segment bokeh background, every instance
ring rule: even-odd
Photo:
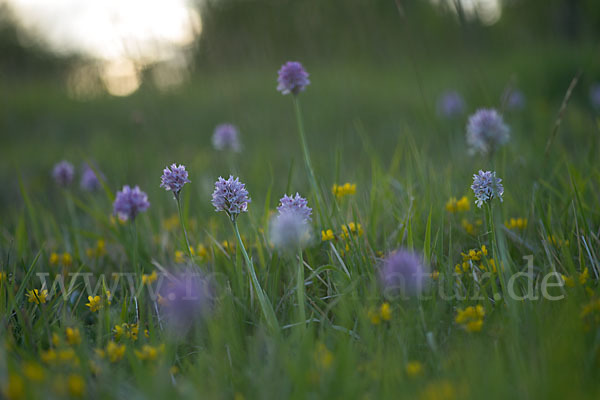
[[[197,209],[210,211],[208,197],[215,177],[237,171],[258,196],[272,184],[277,193],[284,191],[290,173],[297,178],[297,187],[306,187],[291,102],[276,91],[276,73],[283,61],[300,60],[311,74],[312,85],[301,95],[308,135],[317,170],[324,184],[369,177],[373,153],[387,163],[400,143],[412,143],[442,169],[452,168],[453,161],[465,156],[462,141],[467,114],[482,106],[501,107],[501,93],[513,87],[525,93],[528,107],[505,117],[514,130],[512,148],[544,148],[568,85],[575,76],[581,75],[571,100],[574,110],[564,119],[559,142],[576,154],[597,130],[593,109],[589,102],[589,87],[600,78],[600,3],[592,0],[196,0],[0,0],[0,179],[5,190],[0,191],[0,204],[7,213],[19,200],[19,177],[34,197],[46,198],[52,165],[63,158],[78,166],[85,161],[96,163],[113,191],[127,183],[140,184],[153,200],[166,203],[169,196],[159,196],[158,180],[163,167],[173,162],[186,163],[196,181]],[[239,127],[244,150],[240,155],[228,155],[213,151],[210,138],[216,124],[229,121]],[[450,121],[436,114],[437,97],[445,90],[459,90],[468,104],[463,116]],[[524,167],[535,168],[536,160],[522,160]],[[524,115],[536,112],[536,124]]]

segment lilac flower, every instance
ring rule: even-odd
[[[311,235],[309,221],[301,210],[293,208],[284,211],[274,217],[271,222],[270,237],[272,243],[280,251],[288,253],[294,253],[306,247],[310,241]]]
[[[233,220],[242,212],[247,212],[248,203],[252,201],[251,200],[248,195],[249,194],[245,187],[245,184],[241,183],[238,178],[234,178],[230,175],[229,179],[226,180],[221,177],[215,182],[215,189],[212,195],[212,203],[217,212],[225,211],[229,217]]]
[[[172,191],[176,198],[178,197],[180,192],[185,184],[191,182],[188,178],[188,173],[186,170],[184,165],[177,166],[174,162],[169,169],[168,165],[163,171],[163,175],[161,177],[161,182],[160,187],[164,188],[168,191]]]
[[[590,95],[590,101],[595,110],[600,110],[600,83],[596,83],[590,88],[590,92],[589,97]]]
[[[73,180],[74,176],[74,168],[72,164],[65,160],[63,160],[55,165],[52,172],[52,176],[58,185],[65,187],[71,184]]]
[[[144,212],[149,208],[150,204],[147,195],[136,186],[132,189],[127,185],[125,185],[122,190],[117,192],[116,198],[113,204],[114,213],[124,220],[131,219],[133,220],[139,212]]]
[[[458,92],[454,91],[447,91],[442,94],[438,99],[437,108],[438,115],[443,116],[449,118],[459,115],[463,113],[465,108],[465,103],[462,96]]]
[[[415,253],[404,249],[400,249],[391,253],[384,259],[383,264],[379,272],[381,282],[387,295],[417,295],[422,292],[427,282],[428,274],[421,257]]]
[[[304,69],[301,63],[290,61],[284,64],[278,72],[278,83],[277,90],[281,92],[284,95],[292,93],[293,95],[297,95],[301,92],[304,91],[306,86],[310,84],[308,77],[309,75]]]
[[[285,195],[280,199],[280,205],[277,209],[281,215],[288,212],[293,212],[298,214],[306,221],[310,221],[311,217],[312,209],[307,206],[308,203],[307,200],[301,197],[297,192],[295,196],[291,196]]]
[[[502,98],[502,104],[506,105],[507,109],[512,110],[521,110],[525,108],[526,101],[525,96],[522,91],[514,89],[509,89],[505,91],[505,92]]]
[[[215,129],[213,134],[212,141],[213,145],[216,150],[225,150],[229,149],[235,152],[241,152],[241,144],[239,138],[239,130],[235,125],[231,124],[219,124]]]
[[[480,170],[478,174],[473,174],[473,183],[471,187],[475,195],[477,205],[479,208],[485,203],[493,198],[499,198],[501,202],[504,191],[502,183],[502,179],[496,177],[496,172],[484,171]]]
[[[166,321],[175,333],[184,333],[197,322],[207,315],[211,307],[212,290],[209,279],[195,271],[187,270],[172,277],[159,291],[160,296],[159,301],[162,306]]]
[[[478,151],[484,154],[492,153],[499,147],[505,144],[510,139],[509,130],[502,117],[495,109],[479,109],[476,113],[470,116],[467,126],[467,142],[472,151]]]
[[[87,191],[94,191],[100,188],[101,184],[94,170],[88,164],[84,164],[82,168],[83,170],[81,178],[80,183],[81,188]]]

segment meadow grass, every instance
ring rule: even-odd
[[[541,57],[523,54],[482,58],[467,68],[420,64],[419,80],[408,62],[391,65],[306,65],[313,83],[299,97],[315,183],[306,169],[292,99],[275,92],[277,67],[199,72],[185,89],[163,95],[146,88],[126,99],[103,98],[82,102],[67,99],[63,90],[51,82],[15,83],[12,97],[3,96],[0,118],[3,138],[1,269],[0,290],[0,382],[3,396],[10,398],[362,398],[462,399],[467,398],[597,398],[600,356],[599,243],[598,121],[587,101],[586,74],[571,98],[557,134],[545,152],[563,96],[586,57],[563,59],[568,50],[557,48]],[[524,110],[503,113],[513,137],[492,159],[468,154],[464,135],[467,116],[481,106],[501,108],[500,95],[515,74],[528,102]],[[165,276],[192,267],[211,279],[209,312],[190,316],[191,329],[173,331],[153,291]],[[313,242],[299,257],[279,254],[269,241],[269,222],[283,193],[303,193],[313,210]],[[383,294],[378,273],[384,256],[401,247],[421,254],[432,274],[426,296],[403,299]],[[238,175],[251,194],[250,211],[237,217],[234,231],[226,216],[215,212],[209,201],[215,179]],[[95,162],[106,178],[99,192],[86,193],[77,184],[60,190],[50,178],[51,166],[62,159]],[[111,217],[115,193],[125,184],[138,185],[149,194],[151,206],[132,223]],[[471,190],[472,175],[480,169],[495,170],[505,185],[504,202],[492,201],[492,208],[476,208]],[[244,149],[240,155],[217,152],[209,146],[213,126],[227,120],[239,125]],[[181,206],[159,187],[161,170],[173,162],[186,164],[191,182],[181,191]],[[448,120],[435,115],[435,96],[449,87],[463,92],[469,109],[463,116]],[[84,273],[97,291],[89,301],[82,275],[71,288],[65,274],[66,296],[56,293],[41,304],[41,272],[50,285],[59,274]],[[516,300],[506,289],[513,273],[527,272],[530,255],[536,300]],[[356,183],[356,193],[336,198],[332,184]],[[543,277],[556,272],[549,294],[563,299],[551,301],[541,295]],[[447,200],[467,196],[468,211],[447,211]],[[111,273],[136,272],[140,273],[112,289]],[[263,292],[275,313],[276,326],[268,321],[257,287]],[[463,268],[464,253],[484,247],[488,250]],[[517,296],[527,292],[527,281],[520,278],[515,286]],[[298,266],[303,265],[304,293],[299,296]],[[258,285],[249,277],[249,264],[255,267]],[[561,60],[551,68],[543,68],[548,60]],[[320,240],[329,228],[334,239]],[[481,277],[496,267],[489,280]],[[510,225],[510,218],[527,221]]]

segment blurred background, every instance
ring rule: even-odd
[[[106,175],[113,191],[125,183],[138,183],[158,193],[158,178],[164,165],[174,162],[187,163],[200,179],[198,191],[210,190],[213,179],[234,169],[259,187],[274,180],[284,187],[292,159],[301,162],[291,101],[275,91],[277,71],[286,60],[300,60],[311,75],[312,84],[302,96],[309,140],[324,181],[353,180],[369,173],[359,167],[371,164],[364,152],[365,142],[385,160],[390,158],[398,141],[408,135],[433,156],[442,153],[447,162],[464,150],[458,145],[448,147],[448,135],[462,136],[467,115],[480,106],[500,107],[502,94],[511,87],[525,94],[527,109],[506,118],[516,131],[515,146],[543,146],[568,85],[579,72],[582,76],[571,100],[583,111],[570,123],[595,129],[589,99],[590,86],[600,78],[600,2],[593,0],[97,0],[0,0],[0,89],[1,181],[7,190],[0,192],[0,205],[14,204],[19,195],[15,170],[34,192],[48,186],[52,164],[66,158],[76,165],[92,160]],[[229,158],[213,151],[210,138],[216,124],[228,121],[239,126],[244,152]],[[440,94],[449,90],[459,91],[466,101],[465,115],[451,121],[439,117],[436,109]],[[522,115],[535,112],[543,123],[536,125]]]

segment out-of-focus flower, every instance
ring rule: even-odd
[[[480,109],[474,114],[470,116],[467,126],[467,142],[472,152],[479,152],[483,154],[493,153],[501,146],[508,142],[510,135],[510,131],[508,127],[505,123],[501,115],[494,109]]]
[[[140,190],[139,186],[135,186],[132,190],[128,185],[125,185],[122,190],[117,192],[116,198],[113,204],[114,212],[121,219],[126,220],[130,219],[133,220],[141,212],[145,212],[150,206],[146,193]]]
[[[81,188],[87,191],[95,191],[101,187],[100,181],[93,168],[91,168],[87,163],[82,166],[83,171],[81,176],[80,185]]]
[[[67,386],[69,394],[73,397],[83,397],[85,393],[85,381],[80,375],[76,374],[70,374],[67,379]]]
[[[507,89],[503,94],[501,99],[501,103],[505,105],[507,109],[511,110],[515,110],[515,111],[524,109],[526,104],[526,100],[525,96],[523,92],[517,89]]]
[[[118,344],[113,341],[110,341],[107,345],[105,350],[107,355],[110,362],[113,363],[120,361],[123,357],[126,349],[125,345],[121,344]]]
[[[158,277],[157,274],[156,270],[155,270],[150,274],[143,274],[142,277],[142,284],[147,284],[149,285],[156,281]]]
[[[411,377],[412,378],[419,376],[423,373],[423,368],[424,370],[422,363],[418,361],[411,361],[406,364],[405,369],[407,376]]]
[[[465,330],[469,332],[478,332],[481,330],[483,323],[483,319],[485,315],[485,309],[480,305],[475,306],[477,307],[470,306],[464,309],[459,309],[455,318],[455,322],[460,325],[462,325]]]
[[[470,204],[468,199],[466,196],[462,196],[458,201],[455,197],[451,197],[447,202],[445,207],[447,211],[452,213],[469,211],[470,207]]]
[[[322,240],[323,241],[330,241],[335,239],[335,236],[332,229],[328,229],[326,230],[322,230],[321,234]]]
[[[386,294],[391,295],[417,295],[423,291],[428,280],[429,274],[424,264],[422,257],[411,251],[400,249],[390,254],[385,258],[382,266],[379,272],[380,279]]]
[[[3,395],[9,400],[16,400],[25,398],[25,385],[23,380],[21,376],[13,373],[8,376],[8,380],[6,384],[2,389]]]
[[[172,191],[176,198],[178,197],[180,192],[185,184],[191,182],[188,178],[188,173],[183,165],[176,166],[178,165],[174,163],[170,166],[166,166],[161,177],[161,182],[160,187],[164,188],[167,191]]]
[[[297,193],[293,196],[284,195],[280,200],[280,204],[277,208],[280,214],[290,213],[294,213],[300,216],[303,220],[307,222],[311,220],[311,216],[312,210],[308,205],[308,201]]]
[[[355,236],[362,236],[364,232],[361,224],[359,223],[357,224],[353,222],[349,223],[341,226],[342,232],[342,236],[346,238],[350,238],[350,235]]]
[[[448,91],[441,94],[438,100],[437,105],[437,111],[438,115],[448,118],[454,117],[460,115],[464,112],[465,108],[465,103],[463,97],[456,91]]]
[[[592,85],[590,89],[589,95],[590,101],[592,105],[596,110],[600,110],[600,83],[595,83],[597,84]]]
[[[70,253],[66,252],[62,254],[61,259],[63,266],[67,267],[71,266],[73,262],[73,258]]]
[[[282,66],[278,72],[278,83],[277,90],[281,92],[284,95],[292,93],[293,95],[297,95],[301,92],[305,90],[306,86],[310,84],[309,75],[305,70],[300,62],[289,61]]]
[[[45,376],[44,370],[42,366],[36,362],[31,362],[31,361],[23,364],[22,370],[24,375],[26,376],[28,380],[36,382],[40,382],[44,380]]]
[[[71,184],[74,178],[74,168],[72,164],[65,160],[63,160],[55,165],[52,172],[52,176],[58,185],[65,187]]]
[[[301,250],[308,245],[311,238],[310,226],[304,210],[299,208],[290,208],[285,210],[273,218],[271,223],[270,236],[271,242],[279,251],[292,253]]]
[[[226,123],[225,124],[216,125],[212,138],[212,143],[215,149],[220,151],[225,150],[230,150],[236,152],[241,152],[242,148],[241,143],[239,137],[239,130],[235,125]]]
[[[391,305],[387,302],[383,302],[379,308],[369,310],[368,315],[370,320],[373,325],[379,325],[383,321],[387,321],[391,320]]]
[[[49,258],[49,264],[53,266],[57,265],[59,261],[59,256],[56,252],[52,252]]]
[[[159,355],[163,353],[165,348],[164,344],[157,347],[155,347],[148,345],[143,345],[141,351],[135,350],[134,352],[137,358],[143,361],[152,361],[156,359]]]
[[[169,325],[175,333],[181,333],[185,332],[195,324],[203,319],[210,312],[212,291],[210,281],[199,272],[188,270],[176,275],[164,285],[160,293],[163,299],[163,309],[165,313],[165,318]]]
[[[80,332],[78,328],[67,327],[66,330],[66,339],[68,344],[72,345],[76,345],[80,344],[82,340]]]
[[[479,208],[490,199],[497,198],[501,201],[503,201],[502,195],[503,197],[504,189],[502,183],[502,179],[496,177],[496,172],[486,171],[479,170],[478,174],[473,174],[473,183],[471,187],[477,200],[476,203]]]
[[[332,188],[332,193],[339,199],[349,195],[354,195],[356,192],[356,184],[352,184],[347,182],[346,184],[340,185],[334,184]]]
[[[44,289],[45,290],[38,291],[38,289],[34,289],[32,290],[28,290],[26,297],[28,298],[28,302],[38,304],[45,304],[48,299],[48,291]]]
[[[224,211],[233,221],[241,212],[247,212],[248,204],[251,200],[244,184],[239,181],[239,177],[234,179],[232,175],[226,180],[221,177],[215,182],[215,189],[212,195],[212,203],[217,212]]]
[[[522,230],[526,229],[528,221],[526,218],[520,218],[522,217],[516,218],[512,218],[512,216],[509,220],[505,221],[505,226],[509,229],[517,229]]]

